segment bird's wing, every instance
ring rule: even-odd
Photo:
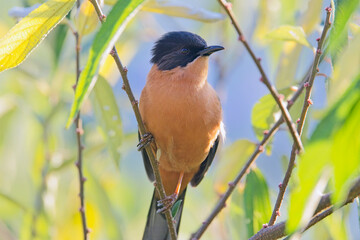
[[[220,139],[220,134],[219,134],[209,152],[208,155],[204,161],[202,162],[198,171],[194,176],[191,181],[191,185],[194,187],[198,185],[200,183],[208,169],[212,163],[216,153]]]
[[[153,182],[155,181],[155,177],[153,171],[150,161],[150,160],[144,147],[141,151],[142,156],[146,172],[148,177],[151,182]],[[140,132],[138,130],[138,136],[139,142],[141,139]]]

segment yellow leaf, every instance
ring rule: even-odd
[[[98,17],[92,4],[90,1],[87,0],[82,2],[82,3],[75,19],[75,22],[78,33],[82,36],[86,35],[94,31],[98,25],[99,21]],[[102,4],[102,1],[100,1],[100,4]]]
[[[0,72],[1,72],[7,69],[15,67],[21,63],[31,52],[47,35],[66,15],[70,11],[76,0],[49,0],[30,13],[29,15],[24,18],[9,31],[0,41]]]
[[[311,48],[311,47],[310,43],[306,40],[306,35],[302,27],[296,26],[283,25],[275,29],[267,34],[266,37],[269,39],[277,40],[290,41],[294,41],[307,47]]]

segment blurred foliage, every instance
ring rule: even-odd
[[[269,196],[269,191],[267,183],[264,178],[264,177],[259,169],[252,169],[247,175],[246,177],[244,193],[244,201],[245,217],[249,220],[247,223],[247,237],[249,238],[260,230],[270,217],[271,215],[271,208]]]
[[[75,1],[14,0],[0,2],[0,59],[1,69],[14,67],[27,58],[20,66],[0,73],[0,239],[78,239],[82,237],[81,221],[79,213],[78,178],[75,166],[77,148],[74,128],[65,129],[74,95],[71,87],[75,82],[75,43],[71,28],[79,32],[82,41],[81,58],[83,85],[78,89],[74,114],[81,107],[84,135],[84,156],[86,211],[92,239],[137,239],[141,237],[153,188],[146,178],[140,155],[136,152],[137,130],[131,107],[122,91],[118,73],[111,57],[105,54],[115,42],[123,63],[129,65],[132,86],[139,90],[144,82],[151,45],[164,31],[185,30],[196,32],[210,43],[223,44],[228,51],[219,57],[211,59],[209,79],[216,75],[214,83],[222,99],[225,121],[229,137],[207,176],[197,189],[188,189],[180,235],[180,239],[188,239],[209,213],[216,202],[253,152],[264,131],[269,129],[279,116],[277,108],[272,98],[259,87],[259,74],[239,43],[229,21],[220,9],[217,1],[178,1],[174,0],[126,1],[104,1],[105,14],[109,17],[101,27],[89,1],[82,1],[79,11],[75,8],[67,13]],[[336,0],[333,27],[327,42],[327,55],[319,68],[322,76],[326,76],[325,84],[317,77],[313,95],[316,100],[308,115],[303,136],[306,152],[299,160],[291,187],[290,198],[286,198],[284,204],[289,205],[288,214],[282,207],[285,217],[290,216],[289,230],[294,230],[312,214],[311,210],[320,196],[318,192],[333,191],[335,203],[342,200],[355,177],[359,175],[360,144],[358,123],[360,119],[360,77],[359,0]],[[262,63],[286,100],[291,94],[290,87],[297,84],[306,74],[313,60],[313,47],[322,28],[325,14],[323,8],[331,2],[319,0],[307,1],[266,0],[250,1],[233,1],[233,9],[250,44],[263,59]],[[224,209],[204,235],[203,239],[245,239],[257,231],[268,221],[274,195],[282,178],[281,156],[290,154],[291,137],[284,140],[276,137],[271,142],[272,156],[260,158],[228,202],[229,207]],[[346,208],[335,213],[305,234],[311,239],[349,239],[360,234],[358,222],[352,220],[356,210]],[[14,7],[28,7],[41,3],[45,3],[18,23],[7,14]],[[291,110],[292,119],[297,119],[303,102],[301,96]],[[116,43],[125,22],[130,22]],[[49,10],[56,12],[53,18],[47,18]],[[17,31],[26,24],[30,26],[26,31]],[[271,167],[264,167],[264,159],[271,162]],[[254,131],[246,135],[246,129],[252,127]],[[50,10],[45,7],[57,2]]]

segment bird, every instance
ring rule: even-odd
[[[220,139],[221,132],[223,128],[221,103],[215,91],[207,81],[209,57],[212,53],[225,49],[221,46],[208,46],[205,40],[197,34],[184,31],[173,31],[165,34],[156,42],[152,50],[152,57],[150,62],[153,64],[147,76],[146,83],[141,93],[139,104],[140,113],[147,131],[146,135],[139,136],[140,144],[145,145],[154,140],[153,148],[158,164],[161,179],[167,198],[161,201],[155,188],[148,213],[143,240],[170,240],[170,235],[165,217],[163,212],[174,204],[180,203],[174,219],[178,233],[188,183],[195,187],[199,184],[213,161]],[[140,148],[147,176],[154,183],[155,178],[148,156],[144,148]],[[145,144],[142,139],[149,139]]]

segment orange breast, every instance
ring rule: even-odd
[[[222,117],[221,106],[216,93],[206,80],[207,76],[208,57],[200,57],[183,68],[179,67],[168,71],[159,71],[156,66],[153,66],[148,76],[147,82],[140,99],[140,111],[143,119],[148,131],[152,133],[155,139],[157,147],[160,151],[159,166],[161,172],[162,178],[168,173],[174,173],[184,171],[187,184],[198,169],[202,161],[204,161],[209,151],[219,132]]]

